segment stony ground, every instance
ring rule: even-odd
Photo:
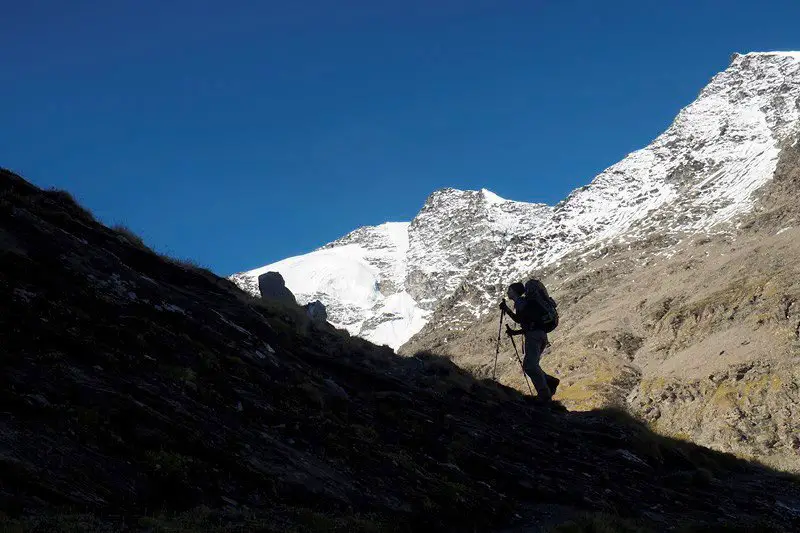
[[[0,172],[0,347],[0,526],[11,531],[396,531],[437,530],[587,531],[600,523],[663,530],[759,523],[779,531],[800,527],[800,486],[795,478],[681,441],[658,436],[619,410],[576,412],[533,404],[514,389],[476,378],[444,358],[424,353],[405,358],[330,328],[311,325],[299,309],[255,300],[229,282],[195,266],[156,255],[128,231],[101,226],[63,191],[41,191],[9,172]]]
[[[788,471],[800,473],[800,273],[800,141],[784,145],[774,180],[759,192],[755,211],[708,235],[661,235],[644,242],[612,243],[539,272],[560,303],[561,327],[551,335],[552,347],[542,362],[545,369],[563,379],[558,397],[569,409],[593,409],[614,405],[628,410],[660,433],[732,453]],[[491,375],[499,318],[493,313],[470,327],[451,329],[447,317],[449,310],[445,303],[434,322],[402,349],[403,354],[425,349],[447,356],[479,377]],[[503,384],[527,391],[509,343],[503,339],[499,370]]]

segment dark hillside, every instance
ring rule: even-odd
[[[100,225],[65,192],[39,190],[11,172],[1,171],[0,182],[0,517],[11,530],[292,531],[493,530],[536,531],[526,525],[553,526],[585,512],[621,516],[653,529],[756,524],[785,531],[800,528],[800,487],[795,479],[692,444],[656,436],[620,412],[571,412],[529,404],[514,390],[475,379],[448,360],[425,354],[405,358],[335,330],[312,325],[300,310],[251,299],[230,282],[200,268],[160,257],[129,234]]]

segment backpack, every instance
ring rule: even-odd
[[[557,308],[557,304],[554,299],[550,297],[544,285],[538,279],[531,279],[525,285],[525,304],[517,315],[525,329],[540,329],[548,333],[552,331],[558,326],[559,318]]]

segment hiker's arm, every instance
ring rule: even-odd
[[[514,322],[519,323],[519,321],[516,314],[512,311],[508,310],[507,313],[508,315]]]
[[[516,330],[512,329],[509,325],[506,325],[506,331],[507,335],[512,336],[521,335],[525,333],[522,329]]]
[[[506,300],[503,300],[500,305],[500,309],[504,311],[513,321],[519,323],[519,321],[516,314],[509,308],[505,301]]]

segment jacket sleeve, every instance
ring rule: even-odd
[[[517,313],[520,313],[524,308],[527,303],[524,299],[518,299],[515,303],[515,312],[509,309],[507,312],[510,318],[516,323],[521,324],[521,322],[518,317]]]
[[[516,314],[510,309],[508,309],[507,308],[506,313],[514,322],[519,323],[519,321]]]

